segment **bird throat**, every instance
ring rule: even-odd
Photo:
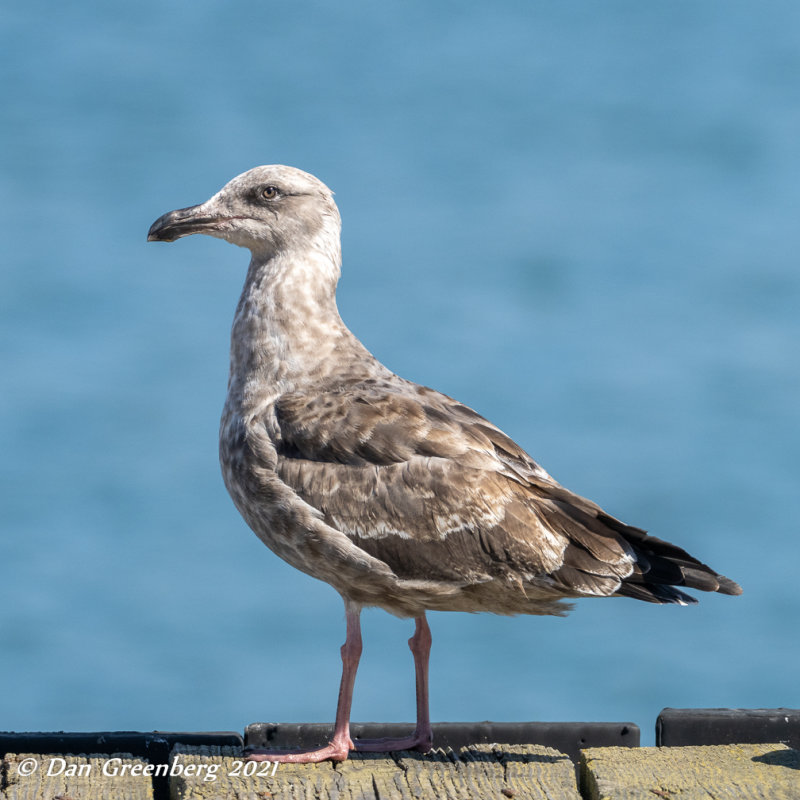
[[[334,371],[349,343],[356,340],[341,320],[336,304],[335,292],[339,269],[316,250],[297,255],[285,251],[266,261],[252,260],[234,318],[231,337],[231,368],[229,382],[229,402],[233,400],[243,412],[273,401],[275,397],[321,379]],[[253,396],[254,386],[261,386],[257,396]]]

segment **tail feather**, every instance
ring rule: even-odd
[[[624,596],[648,602],[662,604],[694,605],[698,603],[697,599],[673,587],[659,584],[642,584],[627,582],[623,582],[614,596]]]
[[[651,536],[636,528],[627,528],[622,534],[631,545],[642,567],[640,576],[635,571],[625,582],[660,585],[681,586],[702,591],[715,592],[731,595],[742,594],[741,586],[717,573],[707,565],[690,555],[680,547]]]
[[[603,511],[599,506],[559,486],[546,489],[554,507],[573,524],[567,526],[562,518],[559,528],[569,536],[570,544],[565,552],[564,566],[552,575],[555,580],[586,593],[600,593],[612,575],[617,574],[620,584],[612,594],[657,603],[695,604],[697,600],[676,587],[733,595],[740,595],[743,591],[738,584],[715,571],[678,546],[649,535],[642,529],[627,525]],[[627,559],[633,563],[628,575],[622,572],[623,561],[603,558],[606,552],[615,552],[627,552]]]

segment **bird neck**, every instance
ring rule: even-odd
[[[257,411],[283,393],[294,391],[328,375],[354,345],[360,346],[341,319],[336,305],[335,292],[340,266],[317,249],[300,253],[284,251],[269,258],[253,256],[235,316],[232,330],[229,399],[244,411]]]

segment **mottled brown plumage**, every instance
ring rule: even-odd
[[[738,595],[739,587],[677,547],[623,523],[561,486],[500,430],[471,409],[442,394],[397,377],[375,359],[342,323],[334,296],[340,268],[339,215],[330,191],[313,176],[287,166],[259,167],[240,175],[204,204],[163,215],[151,228],[149,239],[169,241],[193,233],[206,233],[250,249],[253,255],[232,328],[230,384],[220,430],[220,458],[226,486],[247,523],[272,550],[298,569],[330,583],[344,597],[348,614],[345,666],[334,742],[323,750],[287,757],[288,761],[345,757],[350,742],[346,719],[360,644],[357,613],[365,604],[417,619],[417,632],[411,641],[417,669],[420,722],[413,738],[383,745],[428,746],[426,609],[517,614],[563,614],[570,598],[622,595],[657,603],[695,603],[680,587]]]

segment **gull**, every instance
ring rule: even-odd
[[[289,166],[259,166],[236,177],[204,203],[163,214],[150,228],[147,240],[169,242],[193,234],[206,234],[248,249],[252,257],[232,325],[228,390],[220,427],[220,461],[225,487],[247,524],[272,551],[302,572],[329,583],[344,599],[347,637],[341,651],[343,665],[333,737],[327,746],[307,751],[250,750],[250,759],[295,762],[347,759],[349,751],[429,750],[433,745],[428,700],[428,668],[431,637],[426,610],[563,616],[570,608],[567,599],[620,596],[656,603],[690,604],[697,601],[677,586],[737,596],[742,589],[678,547],[617,520],[592,502],[564,488],[500,429],[467,406],[439,392],[399,377],[378,361],[343,323],[335,301],[341,263],[339,212],[328,187],[311,174]],[[349,722],[354,683],[362,648],[360,614],[362,607],[378,607],[416,623],[410,642],[416,677],[416,728],[407,738],[352,741]]]

